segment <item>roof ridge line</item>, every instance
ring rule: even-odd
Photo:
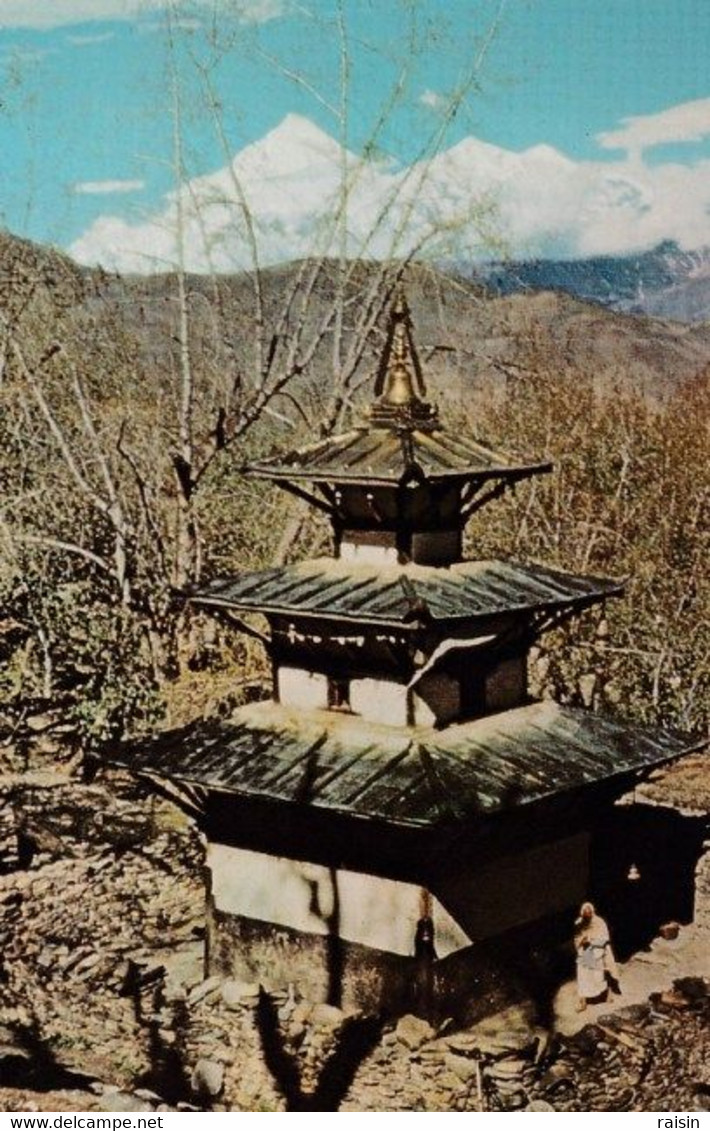
[[[426,600],[416,589],[413,579],[403,573],[397,577],[396,581],[403,593],[411,614],[425,615],[427,619],[432,619],[432,612]]]

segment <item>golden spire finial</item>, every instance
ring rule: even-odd
[[[397,287],[391,309],[386,340],[375,385],[375,399],[370,415],[373,423],[389,423],[399,425],[420,426],[427,421],[431,424],[436,424],[436,413],[424,400],[426,393],[419,360],[414,343],[409,309],[402,288]]]
[[[402,318],[398,317],[399,312],[396,307],[393,312],[394,332],[387,367],[385,386],[382,396],[382,400],[387,403],[401,406],[410,404],[416,399],[413,382],[412,365],[412,358],[406,331],[406,325]]]

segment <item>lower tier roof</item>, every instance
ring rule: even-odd
[[[105,752],[106,761],[133,771],[247,798],[292,803],[406,827],[432,827],[461,823],[661,765],[703,744],[684,735],[631,726],[596,713],[544,701],[440,730],[429,728],[400,728],[371,724],[358,717],[326,711],[299,711],[268,702],[241,707],[229,721],[205,721]]]
[[[509,612],[530,612],[582,606],[619,594],[623,584],[612,579],[572,574],[540,565],[525,565],[499,560],[462,561],[443,568],[412,564],[383,566],[330,558],[319,558],[287,566],[265,569],[214,582],[192,594],[192,601],[209,606],[220,606],[240,610],[404,626],[427,621],[448,622],[476,620]]]

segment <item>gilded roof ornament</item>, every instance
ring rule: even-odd
[[[410,313],[404,294],[398,289],[390,313],[386,340],[375,383],[375,398],[369,410],[370,423],[377,427],[432,429],[438,427],[438,415],[435,407],[426,401],[426,389],[419,359],[414,341]]]

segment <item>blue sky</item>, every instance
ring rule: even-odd
[[[164,0],[0,0],[0,222],[16,233],[69,248],[96,220],[106,215],[134,222],[161,210],[172,184],[171,66],[179,75],[186,177],[209,173],[225,165],[228,157],[271,131],[289,113],[301,114],[334,137],[339,137],[342,31],[348,40],[348,146],[358,153],[368,144],[382,107],[400,76],[402,87],[374,140],[373,152],[403,166],[418,158],[427,141],[445,149],[468,135],[513,152],[544,143],[576,163],[616,164],[621,158],[697,172],[710,157],[710,4],[705,0],[416,0],[343,0],[342,13],[332,0],[186,0],[172,24],[173,50],[169,48]],[[199,66],[206,66],[225,136],[222,140],[206,107]],[[466,88],[455,116],[445,127],[448,98]]]

